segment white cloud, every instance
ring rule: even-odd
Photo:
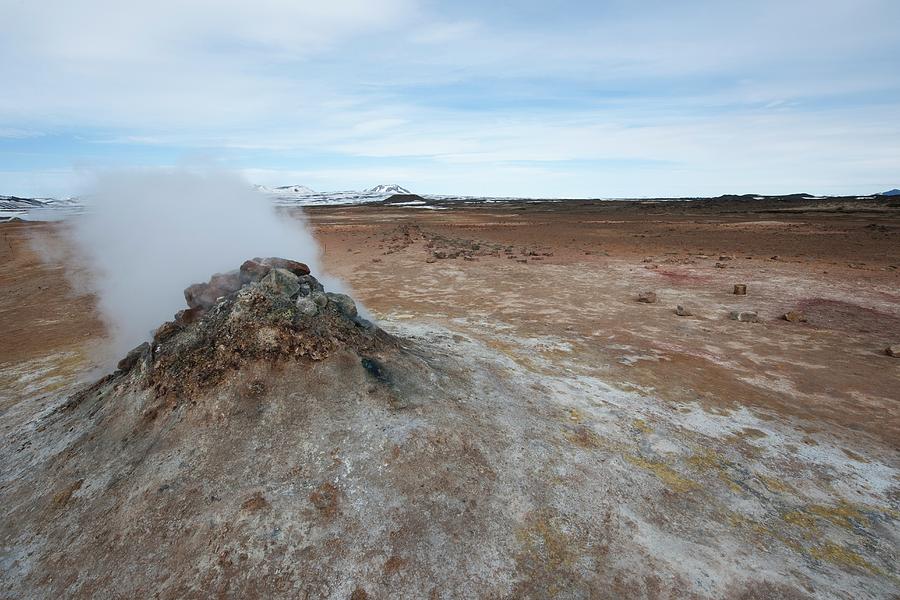
[[[763,191],[781,189],[867,185],[896,174],[900,116],[900,40],[895,33],[900,4],[889,0],[724,3],[711,1],[604,4],[606,12],[591,14],[592,6],[553,8],[555,19],[505,20],[479,4],[427,5],[413,0],[304,0],[115,2],[111,0],[0,2],[0,57],[0,139],[49,132],[84,132],[92,141],[122,144],[177,156],[199,152],[225,154],[238,165],[274,176],[256,157],[277,152],[303,163],[304,157],[346,156],[348,165],[372,160],[366,168],[282,169],[296,183],[344,188],[390,180],[419,184],[433,190],[522,194],[526,188],[544,194],[565,189],[582,193],[665,193],[664,186],[705,189],[738,185]],[[650,163],[641,171],[584,164],[623,161]],[[16,165],[0,183],[21,182],[25,170]]]

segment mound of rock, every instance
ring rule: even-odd
[[[244,262],[237,270],[213,275],[208,282],[194,284],[185,289],[184,294],[188,308],[178,312],[173,321],[164,323],[155,331],[152,341],[138,346],[118,363],[119,375],[139,368],[141,378],[161,394],[182,393],[218,383],[225,374],[252,360],[304,359],[321,360],[340,349],[350,349],[362,353],[372,352],[392,343],[390,336],[360,316],[353,299],[342,293],[327,292],[305,264],[281,258],[257,258]]]

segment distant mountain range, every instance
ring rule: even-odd
[[[416,195],[398,184],[381,184],[368,189],[325,192],[319,192],[302,185],[290,185],[271,187],[258,185],[254,188],[278,206],[315,206],[365,204],[379,204],[391,206],[440,210],[456,205],[527,202],[567,201],[561,198],[493,197],[442,195]],[[0,195],[0,222],[12,219],[37,220],[57,220],[84,209],[78,198],[29,198]],[[810,194],[794,194],[774,196],[747,194],[738,195],[730,194],[704,199],[712,202],[719,201],[757,202],[764,201],[821,201],[826,200],[867,201],[900,196],[900,189],[892,189],[881,193],[864,196],[814,196]],[[699,196],[688,198],[597,198],[593,200],[622,200],[655,201],[700,200]]]
[[[80,204],[76,199],[70,198],[61,199],[47,198],[26,198],[14,196],[6,196],[0,195],[0,221],[18,218],[28,219],[54,220],[80,210]]]
[[[308,187],[301,185],[292,185],[273,187],[255,185],[256,190],[273,198],[277,204],[298,205],[354,204],[376,202],[383,200],[391,196],[411,194],[409,190],[396,184],[382,184],[368,189],[324,192],[317,192]]]
[[[408,194],[412,192],[396,184],[381,184],[374,187],[358,191],[349,190],[345,191],[323,192],[318,192],[306,186],[300,185],[290,185],[274,187],[270,187],[259,185],[254,186],[257,191],[274,195],[284,194],[305,196],[316,195],[332,195],[336,194],[343,195],[354,194],[360,196],[391,195],[396,194]]]

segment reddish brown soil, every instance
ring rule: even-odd
[[[900,342],[900,210],[886,209],[879,213],[797,211],[752,213],[747,207],[573,202],[423,210],[382,207],[339,207],[306,209],[306,215],[322,245],[327,269],[346,280],[360,301],[380,317],[434,321],[486,335],[482,322],[503,323],[518,337],[554,336],[572,345],[575,362],[597,368],[594,374],[628,386],[650,386],[672,401],[695,401],[729,407],[748,405],[806,418],[816,426],[830,423],[868,432],[895,445],[900,436],[900,407],[896,390],[900,362],[882,354],[888,344]],[[37,237],[39,248],[51,244],[60,255],[59,225],[43,223],[0,224],[0,364],[11,365],[75,347],[104,334],[90,295],[73,290],[64,276],[62,263],[43,263],[29,241]],[[758,309],[763,324],[739,324],[726,318],[730,309]],[[660,302],[654,306],[634,303],[635,295],[645,289],[658,291]],[[462,248],[473,256],[444,259],[428,258],[437,251]],[[671,313],[677,302],[694,306],[696,318],[680,318]],[[809,323],[789,323],[778,318],[793,309],[805,312]],[[732,296],[731,287],[737,282],[749,284],[747,297]]]

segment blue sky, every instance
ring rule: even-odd
[[[253,184],[303,184],[318,190],[355,189],[393,181],[421,193],[592,197],[758,193],[870,193],[900,185],[900,2],[889,0],[752,1],[434,2],[410,0],[238,1],[220,0],[121,2],[109,0],[0,0],[0,194],[75,195],[94,171],[120,167],[215,166],[239,171]]]

